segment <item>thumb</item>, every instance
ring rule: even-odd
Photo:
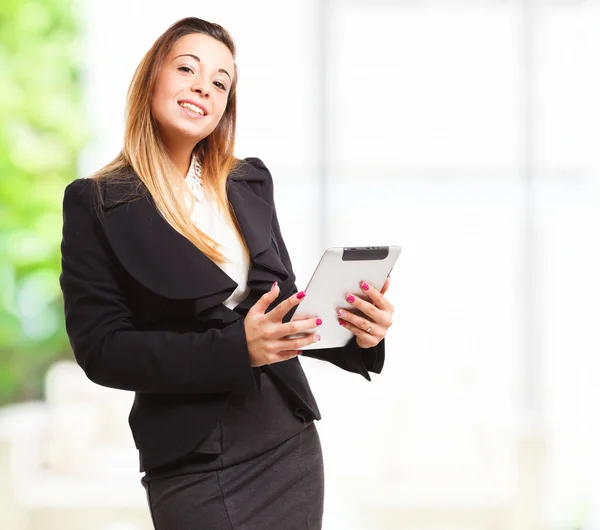
[[[279,293],[279,287],[276,281],[272,286],[270,290],[261,296],[251,309],[252,311],[259,312],[264,314],[270,305],[277,297]]]

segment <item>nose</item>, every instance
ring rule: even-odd
[[[209,84],[210,83],[207,83],[203,80],[197,80],[192,87],[192,90],[201,96],[208,96],[209,92],[208,88]]]

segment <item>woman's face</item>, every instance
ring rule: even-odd
[[[158,124],[160,133],[166,145],[187,140],[194,144],[211,134],[218,124],[225,110],[234,72],[234,62],[231,52],[223,43],[207,35],[196,33],[183,36],[174,45],[164,62],[156,80],[152,96],[151,111]]]

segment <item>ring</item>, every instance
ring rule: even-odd
[[[365,331],[368,333],[370,333],[371,329],[372,329],[370,325],[369,328]]]

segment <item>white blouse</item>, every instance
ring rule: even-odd
[[[229,298],[222,303],[232,309],[247,297],[249,290],[247,282],[249,262],[242,245],[238,238],[234,227],[229,223],[212,198],[205,195],[201,176],[201,167],[194,154],[185,181],[191,190],[194,201],[192,212],[192,221],[200,230],[218,242],[218,249],[229,261],[222,264],[216,263],[227,275],[235,281],[238,285]]]

